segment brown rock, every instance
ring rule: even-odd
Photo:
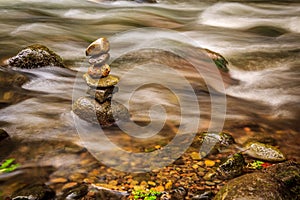
[[[107,77],[109,75],[110,71],[110,66],[107,64],[105,64],[100,67],[91,66],[88,68],[88,72],[87,73],[91,76],[89,77],[96,78],[100,78]]]
[[[89,63],[97,67],[100,67],[106,63],[108,62],[106,61],[108,61],[110,57],[109,53],[105,53],[101,55],[92,56],[89,60]]]
[[[96,88],[103,88],[110,87],[115,85],[119,82],[119,78],[115,76],[111,75],[109,75],[106,77],[98,79],[99,78],[95,79],[93,78],[87,73],[86,72],[83,76],[84,79],[89,87]]]
[[[100,38],[90,44],[87,48],[86,51],[86,56],[91,56],[100,55],[106,53],[110,50],[110,46],[109,41],[105,38]]]

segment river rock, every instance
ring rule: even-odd
[[[19,73],[7,68],[0,68],[0,87],[5,87],[5,88],[9,87],[16,86],[20,87],[21,86],[28,81],[29,81],[29,78],[26,76],[20,73]]]
[[[88,89],[87,94],[88,94],[92,97],[93,97],[100,103],[102,103],[107,100],[110,99],[113,93],[118,91],[118,87],[116,87],[112,86],[112,87],[97,89]]]
[[[2,142],[4,140],[9,138],[9,136],[7,132],[5,130],[1,129],[0,130],[0,142]]]
[[[244,175],[237,178],[231,180],[224,186],[220,190],[215,197],[214,200],[228,200],[237,199],[246,200],[251,199],[264,200],[266,199],[271,200],[275,200],[300,199],[300,163],[291,162],[281,163],[270,167],[265,170]]]
[[[110,55],[109,53],[104,53],[104,54],[93,56],[89,59],[89,63],[95,66],[100,67],[106,63],[107,63],[108,59],[109,61]]]
[[[109,49],[110,51],[110,46],[109,41],[105,38],[100,38],[90,44],[87,48],[86,51],[86,56],[94,56],[103,54],[108,53]]]
[[[49,66],[64,67],[63,61],[61,57],[51,50],[47,48],[48,47],[42,45],[36,44],[37,45],[32,45],[27,47],[19,52],[16,56],[13,57],[8,60],[8,65],[11,67],[22,68],[31,69]]]
[[[99,78],[95,79],[91,77],[88,73],[85,73],[83,76],[84,79],[89,87],[96,88],[105,88],[110,87],[115,85],[119,82],[119,78],[115,76],[111,75],[106,76],[108,77]]]
[[[233,178],[242,174],[244,166],[245,166],[245,161],[243,155],[240,153],[236,153],[228,158],[225,162],[221,164],[217,167],[216,171],[218,175],[218,178],[223,179],[229,179]]]
[[[204,49],[205,53],[212,59],[218,68],[219,69],[224,72],[228,72],[229,70],[227,66],[228,65],[228,61],[221,55],[220,54],[207,49]]]
[[[100,67],[91,66],[88,68],[88,72],[87,72],[91,78],[103,78],[108,76],[110,72],[110,66],[107,64],[105,64]]]
[[[93,196],[88,196],[88,195],[84,198],[82,199],[84,200],[97,199],[102,200],[127,200],[129,195],[129,193],[121,191],[117,191],[113,190],[98,186],[92,184],[91,187],[91,191],[93,191]]]
[[[273,146],[266,144],[265,144],[258,142],[249,142],[244,146],[246,154],[254,158],[266,161],[273,162],[278,162],[286,160],[285,156],[284,155],[280,150]]]
[[[205,180],[211,180],[216,177],[220,179],[230,179],[238,176],[242,174],[243,173],[243,169],[245,165],[245,163],[243,155],[241,153],[237,153],[233,155],[228,157],[226,161],[225,161],[216,168],[211,169],[209,172],[207,172],[203,178]]]
[[[125,121],[129,120],[130,116],[128,111],[126,107],[119,103],[114,101],[106,101],[102,103],[101,104],[94,99],[90,97],[80,97],[73,105],[73,112],[77,115],[82,119],[91,123],[98,124],[99,124],[103,127],[107,127],[112,125],[113,124],[118,120]]]
[[[69,188],[71,189],[66,189],[64,192],[64,193],[60,199],[63,200],[78,200],[85,196],[88,192],[88,185],[86,184],[80,184],[74,187]]]
[[[235,140],[234,139],[229,133],[223,132],[204,132],[200,134],[200,135],[193,144],[193,146],[197,148],[198,147],[203,145],[207,145],[214,146],[212,150],[211,151],[212,154],[220,152],[224,148],[226,148],[233,144],[235,144]]]
[[[12,198],[12,200],[54,200],[55,198],[55,192],[50,188],[44,184],[32,184],[34,185],[29,185],[22,188],[13,193]]]

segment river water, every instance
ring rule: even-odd
[[[3,63],[6,59],[17,54],[23,47],[37,43],[45,45],[61,56],[70,70],[55,67],[31,70],[16,70],[30,77],[30,81],[19,88],[10,88],[4,85],[0,89],[2,94],[13,90],[14,100],[1,104],[0,117],[1,126],[14,138],[25,143],[39,141],[34,145],[45,146],[50,143],[52,148],[28,156],[13,154],[21,164],[34,162],[52,164],[59,166],[78,161],[74,158],[65,163],[65,158],[59,158],[59,153],[48,152],[56,149],[51,142],[55,141],[73,142],[80,145],[92,143],[93,138],[80,140],[71,110],[72,106],[72,97],[78,97],[77,91],[82,91],[81,72],[87,69],[88,64],[85,54],[85,48],[93,41],[100,37],[106,37],[112,42],[111,53],[112,74],[122,76],[120,84],[119,99],[130,99],[129,108],[133,120],[148,124],[150,107],[159,104],[163,105],[168,115],[168,125],[160,138],[168,137],[168,133],[177,129],[183,112],[187,117],[185,123],[196,124],[201,120],[198,130],[207,130],[212,116],[225,120],[223,129],[232,133],[240,144],[251,136],[262,135],[275,138],[279,146],[289,158],[299,160],[300,78],[300,48],[300,3],[289,1],[285,2],[251,1],[218,2],[214,1],[179,1],[163,0],[156,4],[145,4],[123,1],[112,2],[63,0],[34,1],[22,0],[8,1],[0,0],[0,7],[0,58]],[[139,57],[148,53],[141,50],[146,47],[168,51],[168,46],[172,46],[176,49],[182,49],[180,55],[187,56],[188,51],[184,51],[186,45],[210,49],[223,55],[229,62],[229,73],[219,73],[203,53],[198,55],[205,65],[196,70],[204,71],[208,69],[209,73],[204,75],[207,79],[211,78],[207,87],[192,66],[184,66],[177,60],[170,60],[166,54],[157,52],[154,59],[162,59],[165,66],[145,66],[123,77],[124,73],[139,61]],[[133,49],[138,52],[122,66],[113,63],[116,58]],[[122,136],[118,136],[119,130],[112,128],[104,131],[115,141],[123,140]],[[164,69],[176,69],[180,76],[187,76],[188,83],[173,76],[173,72]],[[211,96],[217,101],[218,112],[211,114]],[[180,111],[181,99],[177,95],[183,95],[189,105]],[[154,111],[151,116],[157,121],[162,120],[161,112]],[[28,144],[29,151],[35,151],[36,146]],[[137,85],[141,88],[132,93],[131,89]],[[220,78],[224,80],[224,84],[215,84]],[[201,116],[196,110],[200,108]],[[226,116],[221,115],[226,111]]]

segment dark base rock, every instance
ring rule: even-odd
[[[33,184],[35,185],[24,186],[26,187],[22,188],[14,193],[12,196],[12,200],[51,200],[55,198],[55,192],[47,186],[44,184]]]
[[[9,59],[8,61],[8,65],[12,67],[22,68],[31,69],[43,67],[47,66],[51,66],[64,67],[63,62],[61,57],[45,46],[37,44],[36,45],[32,45],[27,47],[21,51],[15,56]]]
[[[267,170],[244,175],[234,179],[230,180],[217,194],[214,199],[215,200],[247,199],[276,200],[299,199],[300,177],[300,164],[292,162],[286,162],[280,164],[269,167]]]
[[[112,125],[117,121],[122,120],[120,121],[125,121],[129,120],[130,116],[128,111],[126,107],[119,103],[114,101],[106,101],[102,103],[101,104],[94,99],[89,97],[80,97],[73,105],[73,112],[77,115],[82,119],[88,122],[95,124],[99,124],[103,127],[108,127]]]

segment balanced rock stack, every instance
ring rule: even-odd
[[[118,88],[114,86],[119,82],[119,78],[110,74],[110,67],[107,63],[110,57],[109,53],[110,47],[109,41],[105,38],[99,38],[99,39],[90,44],[86,50],[86,56],[90,56],[89,60],[90,66],[87,72],[83,76],[89,88],[87,91],[88,96],[84,97],[80,97],[73,105],[73,112],[85,121],[90,122],[95,124],[99,124],[103,127],[107,127],[113,125],[116,121],[120,120],[127,121],[130,117],[129,113],[126,107],[119,103],[111,100],[113,93],[117,91]]]

